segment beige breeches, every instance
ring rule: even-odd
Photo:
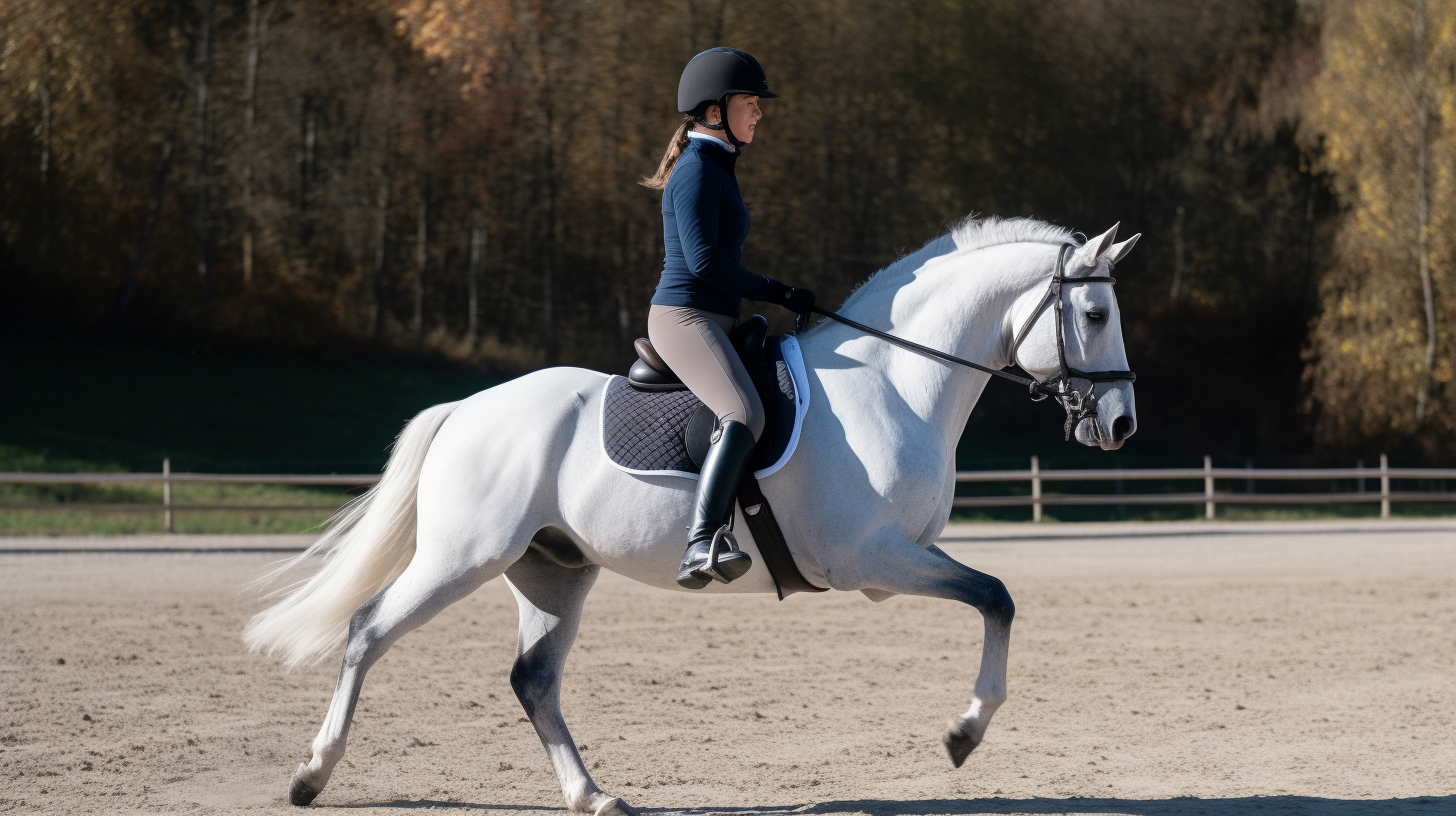
[[[703,403],[716,414],[720,422],[731,420],[747,425],[756,440],[762,435],[765,419],[764,410],[751,379],[726,334],[737,322],[730,317],[692,308],[651,305],[648,317],[649,339],[660,356]]]

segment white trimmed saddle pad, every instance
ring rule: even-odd
[[[601,423],[603,449],[608,459],[620,470],[637,475],[662,475],[698,479],[700,469],[690,452],[694,435],[688,431],[695,414],[702,408],[711,433],[711,414],[691,391],[647,392],[634,389],[625,377],[611,376],[604,387]],[[790,336],[768,338],[763,348],[763,370],[752,373],[766,412],[765,431],[754,451],[754,477],[761,479],[781,469],[795,451],[809,400],[806,374],[798,341]]]

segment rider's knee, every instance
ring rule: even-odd
[[[742,404],[737,408],[719,417],[720,423],[730,421],[738,422],[748,427],[755,440],[761,439],[766,426],[766,417],[762,407],[751,403]]]
[[[755,441],[761,438],[765,429],[766,423],[766,419],[765,414],[761,407],[754,410],[754,406],[749,406],[747,417],[745,423],[749,428],[752,433]]]

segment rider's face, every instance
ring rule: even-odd
[[[759,96],[745,94],[734,94],[729,97],[726,106],[728,110],[728,124],[734,136],[744,144],[751,143],[754,137],[757,123],[763,115],[759,105]],[[721,121],[718,106],[709,106],[705,117],[708,122],[715,123]]]
[[[727,103],[728,111],[728,124],[737,139],[746,144],[752,142],[755,134],[756,125],[763,115],[759,106],[759,96],[744,94],[735,94],[729,98]]]

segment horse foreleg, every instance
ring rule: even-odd
[[[563,668],[579,628],[582,606],[601,568],[595,565],[574,568],[561,566],[532,548],[505,572],[519,607],[519,629],[517,658],[510,674],[511,685],[538,734],[557,775],[569,809],[599,816],[636,816],[636,811],[620,799],[602,792],[588,772],[564,720],[559,700]]]
[[[299,765],[289,786],[290,803],[301,806],[310,804],[323,789],[344,752],[357,701],[368,670],[400,637],[431,619],[439,612],[500,573],[501,565],[489,563],[464,572],[447,570],[438,564],[428,562],[417,555],[398,579],[360,607],[351,619],[342,667],[328,711],[319,733],[313,742],[311,760]]]
[[[882,546],[872,547],[874,563],[865,571],[873,573],[866,576],[868,588],[892,593],[957,600],[976,608],[983,617],[984,635],[981,662],[970,707],[963,715],[952,721],[943,741],[953,764],[958,768],[982,740],[993,714],[1006,700],[1006,674],[1011,623],[1014,616],[1014,604],[1004,584],[998,579],[960,564],[934,546],[927,549],[898,533],[888,533]]]

